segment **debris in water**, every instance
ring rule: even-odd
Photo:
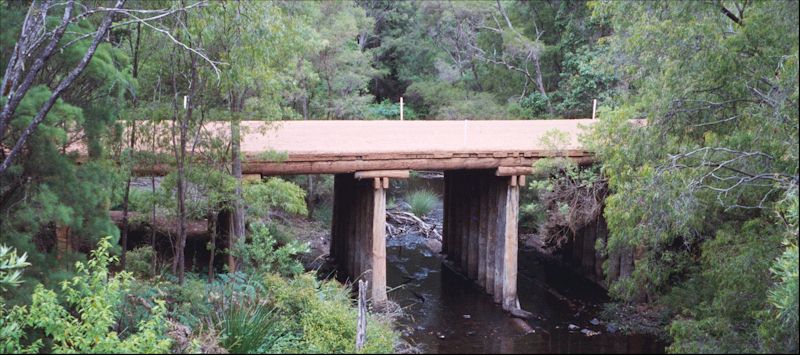
[[[569,324],[568,326],[568,330],[571,331],[576,331],[580,329],[581,328],[573,324]]]
[[[595,326],[602,324],[600,323],[602,322],[597,319],[598,318],[592,318],[594,319],[590,320],[590,324],[594,325]]]
[[[525,334],[535,333],[535,331],[527,322],[522,319],[518,318],[513,318],[512,321],[521,331]]]
[[[465,319],[470,319],[471,317],[471,315],[467,314],[465,314],[461,316]]]
[[[582,329],[581,332],[582,333],[586,336],[588,337],[595,336],[600,334],[600,332],[594,331],[587,329]]]
[[[439,334],[438,337],[440,339],[445,339],[445,335],[441,334]]]

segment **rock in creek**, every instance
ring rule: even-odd
[[[428,249],[433,253],[437,254],[441,252],[442,250],[442,243],[439,241],[435,239],[429,238],[427,238],[423,243],[427,249]]]

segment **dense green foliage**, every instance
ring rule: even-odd
[[[76,276],[62,283],[60,293],[68,307],[62,306],[57,293],[38,284],[32,296],[32,303],[28,308],[17,306],[10,313],[10,317],[3,320],[17,327],[29,327],[33,329],[41,329],[48,340],[46,344],[48,350],[55,352],[76,353],[119,353],[142,352],[154,353],[168,351],[171,343],[165,334],[166,326],[164,318],[165,308],[163,301],[157,301],[147,319],[139,323],[136,331],[122,339],[112,329],[119,317],[119,306],[131,281],[130,274],[123,272],[110,277],[108,267],[116,259],[108,254],[110,248],[109,237],[101,240],[99,246],[93,253],[93,258],[86,263],[76,263]],[[20,337],[16,335],[5,339],[5,349],[13,352],[20,351],[36,351],[44,346],[40,339],[24,347],[19,342]],[[10,344],[7,339],[15,339],[16,344]]]
[[[614,35],[603,39],[607,53],[595,59],[596,65],[614,70],[623,85],[612,104],[602,108],[602,123],[597,126],[590,139],[601,160],[612,194],[606,202],[605,213],[611,233],[603,252],[614,254],[631,247],[642,253],[630,278],[619,279],[610,289],[614,295],[626,300],[649,300],[666,304],[676,315],[669,329],[674,342],[668,350],[678,352],[797,352],[797,304],[786,299],[797,292],[790,270],[797,268],[796,250],[798,225],[790,217],[797,209],[798,133],[798,2],[776,2],[735,3],[737,21],[720,11],[728,3],[672,2],[663,3],[607,2],[594,4],[594,16],[607,19],[614,29]],[[647,126],[629,125],[627,119],[647,118]]]

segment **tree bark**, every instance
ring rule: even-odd
[[[33,48],[29,48],[28,37],[28,20],[32,17],[26,17],[18,44],[25,48],[15,48],[15,54],[10,58],[4,78],[3,91],[9,91],[9,99],[0,112],[0,142],[4,137],[11,117],[33,83],[37,75],[53,53],[57,44],[63,36],[67,26],[69,24],[74,6],[74,0],[67,2],[61,23],[53,32],[51,40],[39,56],[35,60],[29,71],[18,88],[14,87],[24,69],[25,58]],[[36,31],[41,26],[45,26],[44,22],[39,23],[37,18],[33,18],[36,24],[30,31]],[[49,8],[49,2],[43,2],[40,11],[46,13]],[[95,38],[105,33],[108,27],[103,28],[102,23]],[[106,13],[106,19],[110,19],[111,13]],[[30,12],[36,4],[32,3]],[[94,53],[91,46],[89,52]],[[103,24],[107,23],[104,18]],[[118,8],[122,6],[119,2]],[[16,50],[20,51],[18,56]]]
[[[32,133],[34,133],[47,114],[61,95],[75,80],[84,70],[93,56],[99,44],[105,36],[112,21],[113,11],[107,12],[98,29],[92,42],[84,56],[76,67],[61,81],[53,92],[48,100],[41,108],[33,120],[24,131],[14,146],[0,166],[0,174],[4,173],[10,166],[14,158],[18,155]],[[15,94],[5,105],[2,113],[0,113],[0,121],[3,125],[2,129],[5,130],[5,126],[24,95],[32,83],[35,74],[29,73],[22,85],[19,93]],[[45,51],[47,56],[38,58],[34,64],[34,68],[44,66],[44,61],[48,59],[57,42],[57,41],[50,43]],[[115,9],[121,8],[124,4],[126,0],[116,0]],[[65,13],[65,20],[68,22],[72,6],[68,4],[68,9]],[[61,34],[62,36],[66,25],[64,25]]]

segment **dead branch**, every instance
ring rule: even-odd
[[[423,235],[427,238],[432,238],[441,241],[442,239],[441,233],[436,229],[437,225],[434,223],[429,223],[424,221],[420,218],[409,212],[394,210],[387,210],[387,235],[391,238],[402,234],[411,233],[415,233]]]

